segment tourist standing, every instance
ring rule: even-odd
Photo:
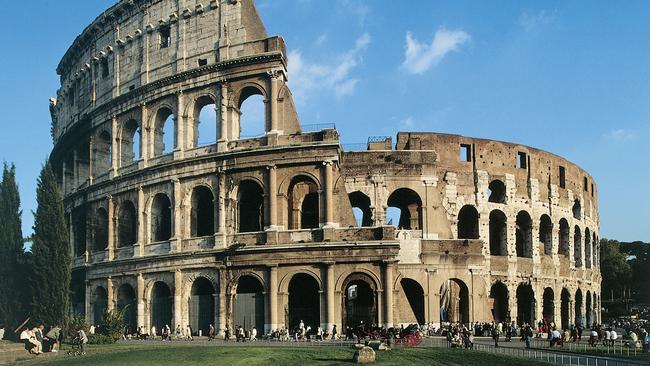
[[[192,341],[195,339],[193,339],[191,326],[188,324],[186,327],[186,340],[188,341]]]
[[[258,340],[256,339],[257,335],[257,330],[255,326],[253,326],[251,330],[250,337],[250,341],[252,342]]]
[[[492,330],[492,337],[494,341],[494,345],[495,347],[499,347],[499,342],[500,332],[498,328],[499,327],[494,326]]]
[[[335,325],[333,325],[332,331],[332,335],[331,339],[334,340],[338,339],[337,338],[337,326]]]
[[[86,344],[88,343],[88,339],[86,334],[84,330],[79,328],[78,335],[80,350],[82,355],[85,355],[86,352],[85,351]]]

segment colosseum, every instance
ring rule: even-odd
[[[389,327],[408,323],[498,321],[532,322],[545,318],[566,326],[600,321],[599,223],[597,189],[593,178],[580,167],[556,155],[519,144],[431,132],[401,132],[393,137],[370,137],[363,149],[345,149],[334,126],[301,126],[288,85],[287,54],[283,38],[268,35],[252,0],[122,0],[97,17],[75,40],[58,65],[61,87],[50,101],[54,146],[50,158],[63,192],[73,252],[72,302],[74,311],[98,324],[105,309],[125,309],[125,322],[131,326],[191,325],[197,333],[214,324],[220,334],[233,325],[269,330],[295,326],[302,319],[307,326],[340,329],[362,323]],[[264,133],[251,138],[241,132],[242,103],[255,97],[264,112],[257,122]]]

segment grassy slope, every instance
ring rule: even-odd
[[[280,365],[284,366],[295,365],[329,365],[350,364],[354,350],[349,348],[327,347],[318,348],[264,347],[238,347],[139,346],[116,345],[91,348],[90,354],[82,357],[60,356],[54,358],[31,361],[24,364],[33,365],[100,365],[154,365],[158,366],[169,365],[199,366],[214,365]],[[421,365],[460,365],[467,366],[478,365],[483,366],[488,365],[511,366],[524,364],[528,366],[545,365],[549,364],[514,358],[509,358],[481,352],[452,349],[417,349],[410,348],[377,352],[377,365],[397,365],[402,366],[414,364]]]

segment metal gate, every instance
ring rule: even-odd
[[[198,334],[199,330],[201,330],[203,335],[207,335],[209,332],[209,325],[214,323],[214,311],[215,303],[213,294],[208,294],[204,295],[195,295],[191,296],[189,304],[190,320],[191,329]]]
[[[247,330],[255,326],[260,334],[264,331],[264,296],[262,292],[256,293],[238,293],[235,298],[234,311],[234,316],[235,326],[239,325],[240,326]]]

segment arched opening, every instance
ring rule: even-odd
[[[86,316],[86,310],[85,306],[86,294],[85,277],[82,271],[73,271],[70,286],[70,306],[73,314]]]
[[[456,279],[450,279],[442,283],[440,290],[440,318],[441,322],[446,322],[468,324],[470,320],[469,317],[469,300],[468,289],[463,281]]]
[[[585,248],[585,267],[587,268],[591,268],[592,253],[591,252],[592,247],[591,244],[591,234],[589,228],[585,228],[585,243],[584,241]]]
[[[215,314],[215,290],[213,284],[207,279],[203,277],[199,277],[192,283],[191,294],[189,301],[189,312],[190,324],[193,331],[197,332],[202,331],[203,335],[209,335],[209,325],[214,324]]]
[[[582,312],[582,305],[583,299],[582,292],[579,288],[576,292],[575,297],[575,301],[574,303],[575,307],[574,312],[575,310],[575,325],[579,325],[584,327],[584,315]]]
[[[487,195],[488,195],[488,202],[496,203],[500,203],[502,204],[506,203],[506,188],[504,183],[500,180],[494,180],[489,183]]]
[[[401,278],[400,284],[408,302],[412,315],[412,319],[414,319],[417,324],[425,324],[425,308],[424,291],[421,285],[416,281],[412,279],[408,278]]]
[[[569,291],[565,288],[563,288],[561,294],[561,323],[562,329],[568,329],[571,322],[569,313],[570,311],[570,295]]]
[[[573,217],[577,220],[581,220],[582,215],[581,210],[581,204],[579,200],[577,199],[576,199],[572,208]]]
[[[555,321],[554,294],[553,289],[549,287],[544,289],[543,298],[543,304],[542,313],[543,319],[547,320],[547,321],[551,322]]]
[[[598,296],[597,297],[596,292],[595,290],[592,294],[593,297],[592,308],[593,313],[592,318],[594,323],[599,323],[600,321],[600,308]]]
[[[587,327],[591,327],[593,323],[593,314],[592,303],[592,299],[590,291],[587,291],[585,301],[586,299],[586,325]]]
[[[255,326],[260,334],[264,331],[264,324],[265,320],[264,313],[264,299],[263,286],[257,278],[249,275],[243,275],[238,280],[234,308],[234,325],[238,325],[248,330]]]
[[[526,323],[534,326],[534,318],[535,304],[534,293],[531,284],[520,284],[517,289],[516,295],[517,299],[517,307],[518,311],[517,318],[517,324],[524,324]]]
[[[320,219],[319,212],[319,198],[318,187],[312,179],[306,176],[298,176],[293,178],[289,187],[288,202],[289,207],[288,214],[289,229],[303,229],[318,228]]]
[[[359,191],[355,191],[348,195],[350,203],[353,208],[354,214],[357,222],[357,226],[366,227],[372,226],[373,222],[371,206],[370,198],[366,195]]]
[[[171,237],[172,229],[172,222],[171,203],[166,194],[159,193],[154,196],[151,208],[151,238],[152,242],[168,241]]]
[[[508,301],[508,290],[506,286],[502,282],[498,281],[491,286],[490,293],[489,297],[492,304],[492,315],[495,322],[505,322],[509,321],[510,316],[509,312]]]
[[[81,206],[76,208],[72,212],[73,234],[74,251],[76,256],[81,256],[85,254],[86,250],[86,224],[87,226],[86,217],[86,211],[85,206]]]
[[[264,202],[264,193],[262,187],[254,181],[250,180],[244,180],[239,184],[238,195],[238,232],[255,232],[263,230],[264,220],[264,210],[263,206]]]
[[[409,230],[422,230],[422,202],[419,195],[414,191],[408,188],[399,188],[392,193],[389,197],[387,202],[387,206],[396,208],[400,210],[399,220],[398,228]]]
[[[595,267],[599,267],[599,247],[597,239],[595,232],[593,234],[592,246],[593,266]]]
[[[576,225],[574,229],[574,249],[575,267],[582,267],[583,264],[582,259],[582,236],[580,227]]]
[[[516,221],[516,251],[518,257],[523,257],[532,258],[533,254],[532,243],[532,221],[530,215],[525,211],[521,211],[517,214]]]
[[[108,245],[108,220],[109,220],[107,212],[105,209],[101,207],[97,209],[93,226],[94,230],[93,236],[94,238],[94,251],[102,251],[106,249]]]
[[[366,327],[376,325],[378,321],[377,313],[377,300],[375,283],[368,275],[361,273],[356,273],[351,275],[344,281],[343,288],[343,307],[342,305],[343,314],[342,318],[344,322],[343,329],[348,326],[355,328],[363,324]]]
[[[93,145],[94,151],[93,167],[94,169],[94,176],[102,175],[106,173],[110,170],[112,163],[112,149],[111,136],[108,131],[102,131],[95,140]]]
[[[119,208],[118,221],[118,247],[122,247],[131,246],[137,242],[137,220],[135,207],[131,201],[123,201]]]
[[[479,239],[479,214],[475,207],[471,205],[465,205],[460,209],[458,216],[458,239]]]
[[[136,297],[134,289],[128,284],[124,284],[119,287],[117,295],[117,308],[119,311],[123,311],[123,319],[124,325],[130,328],[132,333],[134,334],[137,326],[136,323]]]
[[[544,255],[551,256],[552,254],[553,238],[552,240],[553,226],[552,221],[548,215],[545,214],[540,217],[539,236],[539,240],[544,246]]]
[[[92,306],[93,306],[93,324],[101,324],[106,310],[107,309],[108,299],[107,291],[103,287],[99,286],[95,289]]]
[[[288,329],[291,331],[297,328],[302,320],[306,328],[309,325],[314,330],[320,326],[320,302],[319,285],[315,278],[310,275],[304,273],[300,273],[292,276],[288,289],[289,293],[288,310]]]
[[[132,119],[124,124],[120,138],[120,150],[121,154],[120,161],[120,166],[125,166],[130,164],[134,161],[140,159],[141,155],[141,131],[139,123]]]
[[[569,255],[570,241],[570,230],[568,222],[566,219],[562,218],[559,222],[559,236],[560,242],[558,248],[558,254],[562,255],[567,256]]]
[[[242,90],[238,106],[239,112],[238,116],[239,120],[239,137],[240,139],[257,137],[262,136],[266,133],[266,105],[263,94],[259,89],[249,86]]]
[[[504,213],[499,210],[494,210],[490,212],[489,223],[489,227],[490,235],[489,240],[490,250],[490,254],[494,256],[503,256],[507,255],[507,219]]]
[[[165,154],[171,153],[177,144],[175,122],[173,111],[169,108],[163,107],[157,111],[155,119],[153,138],[154,156],[159,156]]]
[[[218,126],[216,105],[211,97],[205,96],[198,99],[196,102],[194,110],[194,129],[195,133],[192,142],[195,147],[210,145],[215,144],[219,137],[218,134]]]
[[[205,186],[198,186],[193,189],[191,197],[191,220],[190,224],[192,237],[199,237],[213,235],[214,233],[214,197],[211,189]]]
[[[154,284],[152,291],[151,308],[151,325],[156,327],[157,332],[161,333],[162,327],[167,325],[172,326],[172,319],[173,299],[171,291],[168,285],[159,281]]]

